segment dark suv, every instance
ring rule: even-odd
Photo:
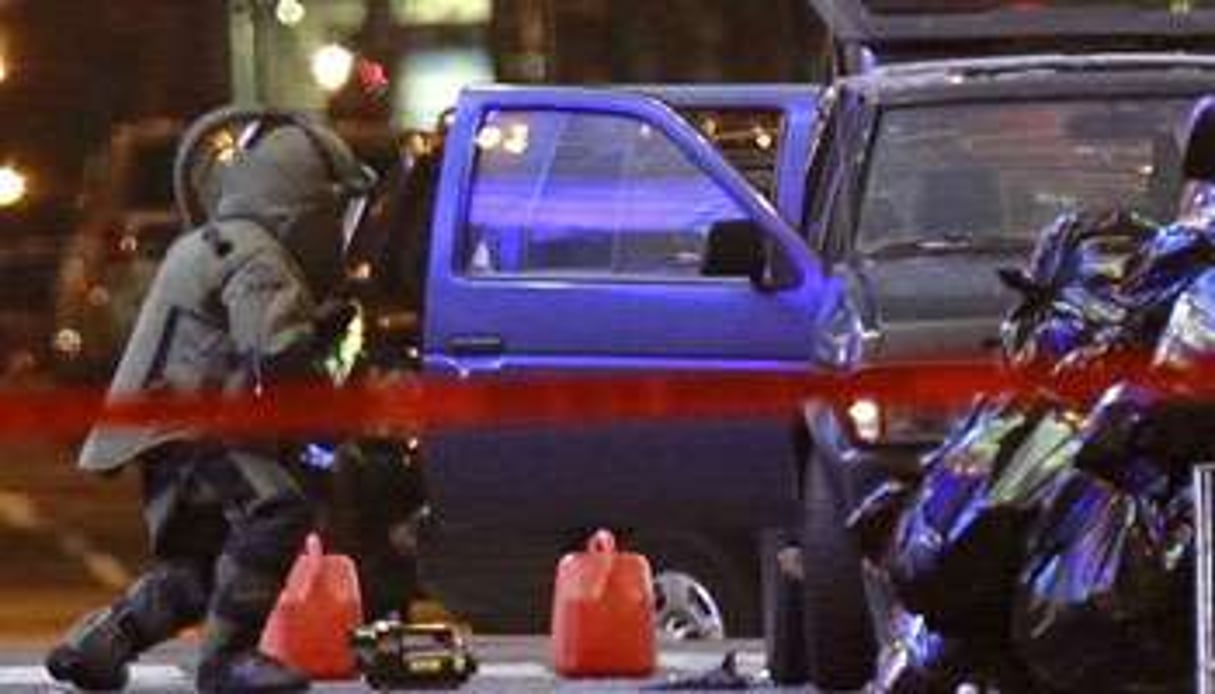
[[[1215,23],[1211,10],[1174,14],[1112,3],[1080,10],[1047,4],[1005,9],[1003,3],[951,4],[949,13],[924,16],[929,7],[885,0],[868,3],[832,2],[814,2],[835,32],[846,73],[825,93],[808,184],[809,198],[803,226],[807,238],[834,273],[846,281],[863,330],[863,347],[857,365],[996,357],[1000,346],[998,325],[1013,296],[997,280],[996,269],[1022,263],[1043,227],[1066,210],[1126,207],[1162,221],[1173,218],[1181,191],[1180,144],[1192,104],[1215,88],[1215,58],[1193,53],[1147,51],[1151,46],[1201,48]],[[855,687],[867,680],[874,654],[857,553],[843,526],[850,510],[887,475],[904,473],[937,437],[949,419],[911,403],[861,400],[836,410],[807,406],[804,418],[804,525],[799,533],[802,552],[801,624],[783,624],[795,637],[791,672],[808,665],[810,678],[822,687]]]

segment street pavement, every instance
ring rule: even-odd
[[[813,692],[808,688],[782,688],[763,683],[762,643],[755,641],[684,642],[662,644],[659,658],[660,672],[646,680],[601,679],[585,680],[561,679],[553,674],[547,660],[548,639],[540,636],[474,636],[472,649],[480,664],[478,673],[462,687],[460,691],[517,694],[544,692],[646,691],[654,686],[691,674],[703,673],[719,666],[725,653],[736,652],[739,671],[752,679],[756,690]],[[187,640],[179,640],[161,647],[144,657],[134,668],[130,692],[168,694],[191,692],[195,645]],[[16,694],[72,691],[54,683],[40,665],[45,645],[28,644],[0,648],[0,692]],[[357,680],[317,683],[312,690],[320,693],[365,692],[370,689]]]
[[[0,694],[66,691],[52,682],[40,664],[45,650],[82,612],[112,600],[140,570],[146,551],[137,480],[133,474],[104,480],[78,472],[73,465],[75,446],[70,442],[0,442]],[[669,677],[709,671],[719,665],[726,651],[738,651],[740,671],[756,680],[756,689],[781,690],[762,685],[763,643],[756,641],[663,643],[659,654],[660,673],[649,680],[565,680],[555,677],[548,664],[547,639],[542,636],[500,636],[474,635],[471,646],[481,665],[480,672],[460,690],[476,692],[552,692],[640,691]],[[145,656],[137,666],[130,691],[163,694],[191,692],[195,645],[187,639],[173,642]],[[357,681],[318,684],[316,692],[363,692],[369,689]]]

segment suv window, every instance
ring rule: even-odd
[[[932,240],[1005,241],[1032,243],[1041,227],[1066,210],[1128,206],[1162,220],[1174,216],[1181,186],[1178,132],[1190,105],[1187,99],[1145,99],[969,103],[891,109],[881,117],[859,218],[858,245],[864,253]]]
[[[464,257],[465,270],[472,275],[540,275],[690,279],[699,277],[708,232],[714,226],[744,219],[746,215],[728,195],[684,156],[673,143],[644,123],[619,115],[544,111],[492,111],[480,130]]]

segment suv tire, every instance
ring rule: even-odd
[[[788,531],[766,531],[761,549],[765,651],[767,671],[774,684],[784,686],[808,683],[807,646],[804,636],[803,584],[800,576],[792,576],[779,556],[783,552],[794,551],[800,561],[800,547]]]
[[[862,688],[872,678],[877,650],[865,593],[860,554],[846,527],[847,505],[841,480],[833,474],[828,461],[815,455],[811,449],[805,476],[805,514],[802,541],[803,579],[802,606],[806,655],[806,670],[811,683],[824,690],[848,690]]]

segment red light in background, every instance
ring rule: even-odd
[[[365,58],[358,58],[356,66],[356,73],[360,85],[365,92],[376,96],[380,96],[387,91],[390,83],[384,66],[379,62]]]

